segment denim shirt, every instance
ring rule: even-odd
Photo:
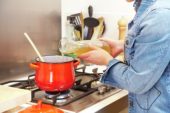
[[[107,69],[101,78],[101,82],[112,86],[128,90],[129,92],[129,113],[170,113],[170,0],[142,0],[142,1],[133,20],[129,24],[129,31],[128,31],[125,43],[125,62],[122,62],[115,59],[111,60],[108,65]]]

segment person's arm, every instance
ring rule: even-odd
[[[125,64],[115,59],[111,60],[109,64],[107,69],[103,75],[101,79],[101,82],[115,86],[117,86],[125,89],[131,92],[138,94],[142,94],[146,92],[153,87],[160,78],[170,61],[170,31],[169,27],[170,23],[170,10],[163,9],[158,11],[155,10],[152,14],[148,15],[140,26],[141,30],[140,34],[136,37],[134,38],[132,42],[134,42],[133,47],[134,45],[135,50],[133,58],[130,60],[130,64]]]

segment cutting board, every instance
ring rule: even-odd
[[[31,101],[31,91],[22,89],[15,88],[2,85],[0,85],[0,113],[16,107],[23,104],[28,102]]]

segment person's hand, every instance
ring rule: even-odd
[[[88,62],[91,63],[99,65],[106,65],[110,62],[109,61],[113,59],[113,58],[109,53],[102,49],[94,46],[90,45],[90,48],[94,50],[92,50],[79,56],[78,57],[83,60]]]
[[[111,50],[111,53],[112,57],[116,57],[118,55],[122,52],[124,51],[124,42],[119,40],[113,40],[106,38],[100,38],[98,39],[106,43],[110,46]]]

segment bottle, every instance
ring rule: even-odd
[[[126,18],[122,16],[118,21],[117,24],[118,24],[119,34],[119,40],[125,41],[126,34],[127,28],[127,22]],[[118,57],[119,60],[124,61],[124,53],[123,52],[121,53],[120,54]]]
[[[123,40],[124,42],[125,39],[127,27],[127,21],[125,17],[121,17],[118,21],[117,25],[118,23],[119,35],[119,40]]]
[[[98,47],[103,49],[109,53],[111,52],[110,46],[106,43],[102,41],[98,40],[89,40],[73,41],[73,40],[71,41],[67,39],[62,43],[64,44],[60,46],[62,46],[60,49],[60,51],[63,55],[68,56],[72,56],[76,57],[82,54],[92,50],[92,47],[91,49],[90,45]]]

